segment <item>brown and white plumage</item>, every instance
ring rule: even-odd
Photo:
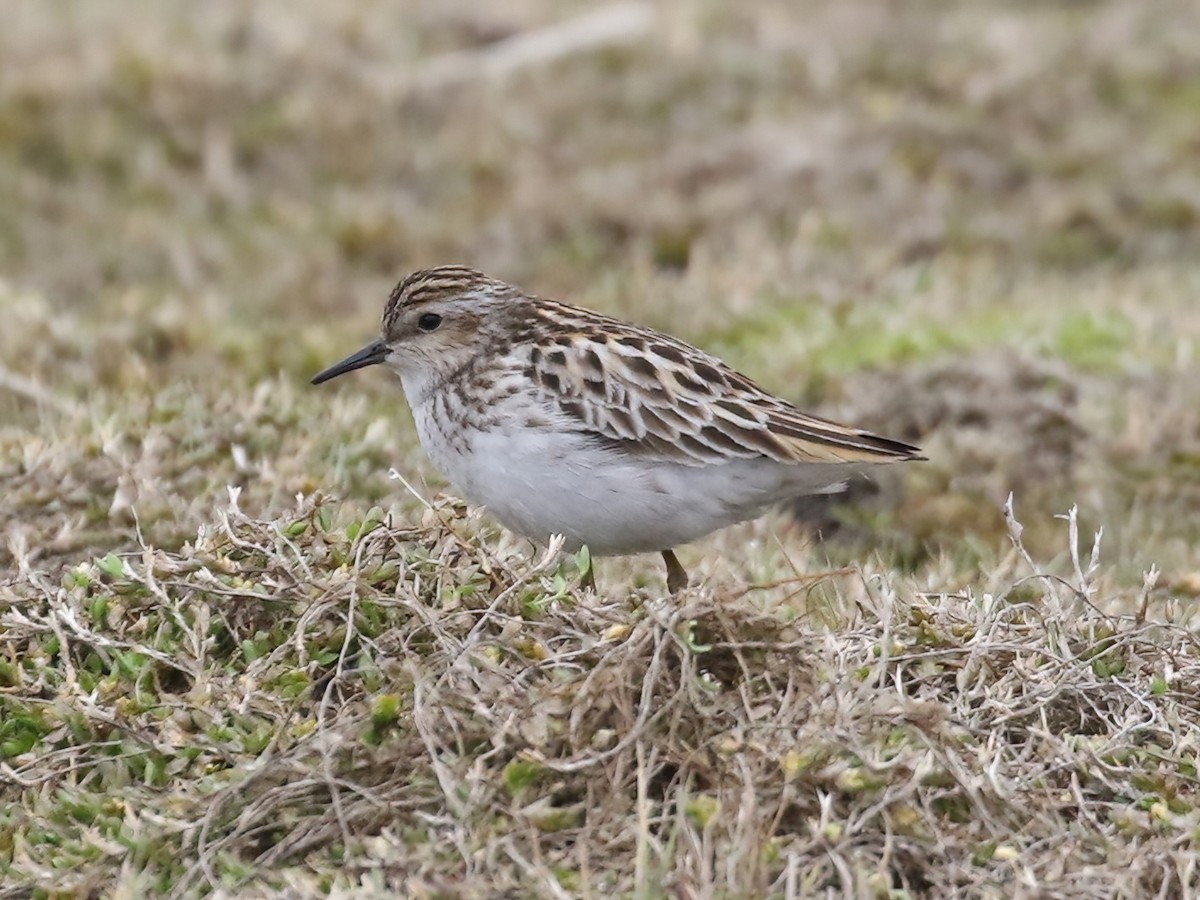
[[[468,268],[450,266],[416,272],[401,282],[390,296],[382,321],[382,339],[314,378],[315,384],[362,366],[385,362],[398,371],[413,410],[422,444],[444,474],[473,502],[485,504],[504,524],[538,541],[561,532],[570,546],[586,544],[598,555],[659,550],[667,560],[674,591],[686,577],[669,549],[723,526],[756,516],[781,499],[838,488],[845,477],[873,464],[921,458],[916,447],[809,415],[766,391],[713,356],[668,335],[554,301],[539,299]]]
[[[592,434],[621,443],[627,451],[693,466],[711,465],[733,459],[768,458],[780,463],[880,463],[913,458],[919,451],[914,447],[803,413],[793,405],[769,393],[716,358],[665,334],[550,301],[540,301],[532,312],[555,337],[549,345],[533,345],[527,373],[548,396]],[[581,321],[587,321],[587,329],[576,330]]]

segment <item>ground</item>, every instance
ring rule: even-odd
[[[1186,0],[1004,3],[677,0],[658,4],[286,2],[129,5],[17,0],[0,36],[0,897],[118,895],[518,897],[1181,896],[1200,890],[1196,599],[1200,594],[1200,59],[1194,51],[1200,8]],[[694,587],[668,599],[658,559],[600,560],[598,595],[578,591],[578,560],[533,549],[453,499],[421,456],[398,385],[377,370],[311,389],[309,376],[372,338],[387,290],[412,267],[465,262],[538,292],[673,331],[811,410],[921,443],[930,459],[854,485],[840,501],[805,501],[682,550]]]

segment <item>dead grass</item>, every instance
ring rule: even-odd
[[[1180,896],[1195,882],[1197,700],[1190,686],[1200,674],[1200,645],[1173,603],[1131,616],[1106,616],[1086,547],[1075,571],[1000,572],[998,591],[930,592],[868,567],[818,578],[840,611],[831,631],[801,615],[814,578],[751,594],[717,580],[668,604],[654,590],[581,599],[554,564],[492,554],[457,507],[439,504],[411,524],[339,519],[336,505],[315,496],[275,521],[259,521],[230,508],[181,551],[113,555],[73,568],[59,582],[34,575],[5,587],[0,612],[7,645],[1,665],[8,878],[76,895],[109,889],[127,893],[398,893],[408,896],[809,896],[817,892],[1008,895],[1034,890],[1064,895]],[[1016,543],[1014,566],[1032,564]]]
[[[134,18],[119,0],[50,4],[28,0],[7,8],[0,36],[0,877],[0,896],[199,894],[251,896],[1187,896],[1197,892],[1195,599],[1200,595],[1200,377],[1197,5],[1184,0],[1077,3],[681,2],[619,7],[547,0],[497,6],[295,0],[149,5]],[[454,260],[691,338],[804,405],[921,442],[932,461],[895,472],[846,508],[806,507],[683,550],[701,585],[670,603],[653,560],[605,561],[599,597],[577,597],[571,560],[543,560],[437,495],[394,383],[369,374],[328,391],[309,390],[306,378],[370,334],[387,288],[408,268]],[[1018,547],[1001,508],[1012,491],[1025,526]],[[1096,566],[1078,537],[1104,528]],[[386,477],[394,466],[430,504]]]

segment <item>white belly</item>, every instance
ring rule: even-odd
[[[736,460],[726,464],[696,467],[664,462],[648,462],[596,444],[582,434],[527,428],[516,415],[492,429],[451,435],[444,431],[427,403],[413,410],[422,445],[436,467],[470,503],[485,506],[505,527],[542,543],[555,533],[565,536],[565,548],[573,551],[585,543],[595,555],[617,555],[663,550],[694,540],[722,527],[760,515],[774,504],[790,497],[835,488],[854,468],[830,464],[784,465],[766,459]]]

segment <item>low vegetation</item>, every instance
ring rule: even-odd
[[[0,898],[88,896],[744,897],[1187,896],[1200,889],[1196,600],[1200,595],[1200,320],[1197,9],[1188,1],[1009,4],[778,2],[587,5],[547,0],[487,11],[469,6],[218,2],[147,7],[134,21],[118,0],[14,6],[0,31],[0,710]],[[306,379],[369,337],[391,283],[409,268],[463,261],[531,288],[677,332],[808,407],[922,444],[931,459],[684,548],[694,587],[668,599],[655,558],[598,561],[599,593],[577,591],[579,561],[522,543],[446,494],[418,450],[398,386],[374,371],[316,391]]]

